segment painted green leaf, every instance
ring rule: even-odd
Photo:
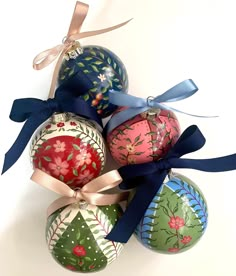
[[[135,136],[134,143],[136,143],[140,140],[141,134],[141,132],[136,138]]]
[[[64,176],[62,175],[59,176],[60,181],[64,181]]]
[[[91,210],[87,210],[88,214],[93,215],[94,215],[94,212]]]
[[[68,161],[72,160],[73,156],[73,152],[69,154],[67,158],[67,162]]]
[[[84,94],[86,95],[83,95],[83,99],[86,101],[90,100],[89,99],[89,95],[88,94]]]
[[[78,172],[77,169],[73,168],[73,175],[78,176]]]
[[[65,215],[65,219],[69,217],[71,213],[71,211],[70,211]]]
[[[77,65],[80,67],[85,67],[85,66],[82,62],[78,62]]]
[[[80,150],[80,147],[76,144],[72,144],[73,148],[76,150]]]
[[[118,149],[120,150],[122,150],[127,149],[123,146],[119,146]]]
[[[49,134],[50,134],[54,132],[56,130],[48,130],[44,133]]]
[[[94,64],[99,65],[103,63],[104,62],[98,60],[94,62]]]
[[[94,51],[90,51],[91,54],[95,56],[96,56],[96,52]]]
[[[111,58],[109,56],[107,59],[108,64],[111,64]]]
[[[69,72],[68,76],[72,76],[74,73],[74,69],[73,69]]]
[[[93,88],[88,91],[93,92],[95,92],[99,89],[96,87]]]
[[[132,143],[131,139],[130,138],[126,138],[125,140],[130,143]]]
[[[81,169],[81,172],[85,170],[87,166],[88,165],[84,164]]]
[[[117,65],[114,61],[113,66],[113,68],[116,69]]]
[[[90,73],[90,71],[86,69],[82,71],[86,74]]]
[[[49,145],[47,146],[46,146],[45,150],[47,150],[51,149],[51,146]]]
[[[85,239],[81,239],[83,240],[80,240],[79,244],[82,245],[85,243]]]
[[[98,68],[94,65],[89,65],[92,67],[93,71],[98,73],[99,72]]]
[[[85,261],[90,261],[88,262],[92,261],[90,257],[86,256],[84,258]]]
[[[80,238],[80,231],[77,231],[76,238],[78,241]]]
[[[135,155],[141,155],[145,153],[146,152],[135,152]]]
[[[68,181],[67,180],[66,184],[69,185],[73,183],[75,181],[72,179]]]
[[[134,145],[137,146],[142,145],[144,140],[138,142]]]
[[[105,58],[104,54],[101,52],[99,52],[100,57],[103,59]]]
[[[43,159],[48,162],[51,162],[52,161],[50,157],[46,156],[43,156]]]
[[[93,160],[92,165],[92,167],[97,170],[97,166],[95,162]]]
[[[89,61],[94,58],[90,57],[87,57],[85,58],[84,59],[84,60]]]
[[[115,82],[120,82],[120,80],[116,78],[112,80]]]
[[[42,167],[42,163],[40,159],[38,163],[38,168],[41,169]]]

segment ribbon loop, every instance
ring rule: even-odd
[[[70,204],[76,203],[80,201],[84,201],[90,204],[102,206],[107,205],[118,203],[122,201],[127,200],[128,196],[128,192],[118,193],[110,193],[108,194],[102,193],[118,186],[122,181],[121,177],[117,170],[111,171],[94,179],[86,184],[80,189],[75,191],[71,189],[68,185],[38,169],[35,169],[31,177],[31,180],[42,186],[59,194],[63,196],[55,201],[49,206],[48,211],[48,217],[57,210]]]
[[[124,181],[120,184],[120,188],[125,190],[133,188],[136,188],[136,193],[129,205],[124,214],[106,238],[110,240],[124,243],[128,241],[130,237],[135,230],[138,224],[144,215],[146,210],[161,187],[165,178],[168,174],[168,170],[174,168],[186,168],[209,172],[219,172],[232,170],[236,170],[236,154],[210,159],[189,159],[179,158],[184,155],[195,151],[201,148],[205,143],[205,138],[197,126],[193,125],[184,131],[177,142],[164,159],[143,164],[129,165],[120,168],[119,172]]]
[[[109,91],[109,101],[113,104],[119,106],[124,106],[128,107],[128,108],[117,113],[110,119],[104,129],[104,133],[109,133],[118,126],[135,116],[152,108],[157,108],[177,112],[188,115],[196,117],[205,118],[218,117],[216,116],[202,116],[190,114],[173,108],[162,103],[167,102],[173,102],[185,99],[191,96],[197,92],[198,88],[191,78],[176,85],[167,91],[160,95],[154,98],[150,96],[146,99],[141,98],[124,93],[112,90]]]
[[[43,101],[47,107],[46,108],[51,111],[49,112],[53,114],[55,112],[60,112],[61,109],[59,103],[56,99],[49,99],[45,101]]]

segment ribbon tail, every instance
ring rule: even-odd
[[[114,26],[103,29],[92,31],[85,32],[79,33],[70,36],[68,37],[72,40],[76,40],[87,37],[94,36],[109,32],[119,28],[125,25],[131,21],[133,19],[130,19],[126,21],[117,25],[114,25]]]
[[[106,237],[106,239],[117,242],[126,243],[129,239],[135,230],[145,213],[150,203],[160,188],[167,174],[167,170],[160,173],[162,174],[157,173],[145,177],[145,181],[143,181],[143,184],[138,187],[133,199],[131,201],[122,217],[120,218],[111,231]],[[148,188],[146,183],[149,183],[150,186]]]
[[[40,113],[40,117],[39,115],[30,117],[25,123],[18,136],[12,146],[5,155],[2,173],[3,174],[11,167],[12,167],[17,160],[18,160],[28,143],[35,130],[47,119],[50,117],[51,113],[47,112],[43,112],[45,113]]]

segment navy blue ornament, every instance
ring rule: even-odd
[[[84,87],[88,86],[88,90],[82,94],[80,94],[83,99],[89,103],[92,107],[96,108],[98,114],[103,118],[104,118],[112,114],[118,107],[109,102],[109,90],[116,90],[117,92],[121,91],[127,93],[128,89],[128,76],[124,65],[118,56],[106,48],[99,46],[87,46],[81,47],[77,42],[66,54],[60,69],[58,80],[59,85],[77,73],[78,82],[82,82]],[[78,96],[80,91],[78,90]]]

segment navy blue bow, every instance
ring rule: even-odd
[[[186,168],[210,172],[219,172],[232,170],[236,169],[236,154],[217,158],[207,159],[185,159],[180,157],[186,154],[198,150],[203,147],[205,143],[205,138],[196,125],[192,125],[185,130],[177,142],[164,159],[143,164],[137,164],[124,166],[119,169],[119,172],[123,179],[123,181],[119,188],[127,190],[136,187],[136,192],[132,200],[129,204],[124,214],[120,219],[106,238],[110,240],[125,243],[127,242],[144,215],[146,210],[163,183],[164,179],[168,174],[170,169],[175,168]]]
[[[102,128],[102,122],[97,113],[95,109],[82,99],[76,96],[81,87],[81,95],[84,91],[83,83],[79,88],[78,85],[77,76],[75,76],[59,87],[57,89],[55,93],[55,98],[44,101],[39,99],[33,98],[29,98],[17,99],[13,102],[12,109],[10,115],[10,119],[16,122],[22,122],[26,121],[13,145],[5,155],[5,158],[3,166],[2,174],[8,170],[18,159],[21,155],[29,141],[35,130],[44,122],[55,112],[70,112],[94,121],[98,123]],[[86,83],[86,90],[89,89]]]

